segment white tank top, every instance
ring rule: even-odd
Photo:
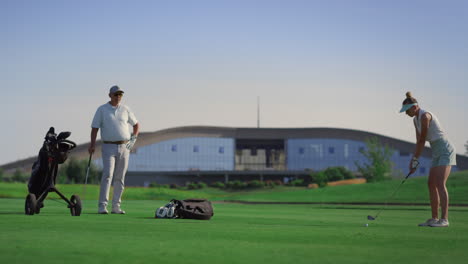
[[[443,138],[445,133],[444,133],[440,124],[436,116],[430,112],[422,109],[420,109],[419,114],[418,116],[415,116],[413,120],[417,130],[420,135],[421,133],[421,118],[425,113],[429,113],[432,117],[431,121],[430,122],[429,127],[427,132],[426,141],[432,142],[438,139]]]

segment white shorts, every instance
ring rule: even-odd
[[[432,166],[430,167],[445,166],[449,166],[456,165],[456,154],[455,149],[449,141],[445,138],[440,138],[430,143],[432,151]]]

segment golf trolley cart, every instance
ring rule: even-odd
[[[72,216],[80,216],[82,210],[82,206],[80,198],[78,195],[72,195],[69,201],[55,186],[58,169],[58,164],[62,164],[66,161],[69,152],[76,147],[75,143],[65,139],[70,136],[71,132],[62,132],[57,136],[53,127],[51,127],[47,133],[42,147],[39,152],[38,158],[33,165],[31,176],[28,183],[28,189],[29,193],[26,198],[25,205],[25,214],[30,215],[39,214],[41,209],[44,205],[44,202],[49,192],[56,192],[68,205]]]

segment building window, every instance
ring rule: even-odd
[[[328,152],[329,150],[329,154],[334,154],[335,150],[334,147],[329,147]]]
[[[171,148],[172,153],[173,152],[177,152],[177,145],[172,145]]]
[[[199,151],[199,146],[195,145],[193,148],[193,152],[194,152],[198,153]]]
[[[223,154],[224,154],[224,147],[219,147],[218,152],[218,153]]]
[[[298,149],[299,153],[299,154],[303,155],[304,153],[304,149],[305,148],[301,147]]]

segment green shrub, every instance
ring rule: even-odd
[[[207,184],[203,182],[191,182],[187,184],[187,189],[192,190],[198,189],[202,189],[207,187]]]
[[[15,182],[26,183],[29,179],[30,178],[30,174],[28,173],[26,173],[18,169],[17,169],[13,174],[11,178],[12,181]]]
[[[1,177],[2,177],[1,181],[6,182],[12,182],[12,177],[14,176],[10,173],[6,173],[4,172]]]
[[[216,188],[223,189],[227,186],[225,184],[219,181],[213,183],[209,186]]]
[[[207,187],[207,184],[203,182],[199,182],[198,185],[198,189],[202,189]]]
[[[64,183],[71,184],[75,183],[77,184],[81,184],[85,183],[88,164],[88,159],[79,160],[73,157],[72,157],[63,164],[59,166],[57,180],[60,183]],[[100,179],[101,171],[96,167],[92,161],[89,169],[89,173],[87,181],[88,184],[94,184],[99,183]]]
[[[336,167],[328,167],[324,172],[328,179],[328,181],[339,181],[344,179],[344,175],[342,174],[341,170]]]
[[[188,185],[187,183],[187,188],[190,190],[198,189],[199,188],[197,183],[189,183]]]
[[[272,181],[274,180],[266,180],[268,181],[264,181],[264,186],[272,188],[276,187],[274,186],[282,185],[282,182],[278,180]]]
[[[291,187],[292,186],[304,186],[304,184],[305,184],[303,179],[296,179],[290,182]]]
[[[344,177],[344,179],[354,179],[355,177],[355,175],[349,170],[344,167],[340,166],[341,167],[336,167],[341,173]]]
[[[246,187],[247,185],[247,184],[238,180],[234,181],[230,181],[226,184],[226,188],[233,189],[242,189]]]
[[[153,182],[148,186],[156,188],[168,188],[170,187],[169,184],[158,184],[157,182]]]
[[[312,174],[311,173],[311,177],[314,184],[315,182],[319,187],[323,187],[327,186],[328,178],[324,171],[322,171]]]
[[[247,187],[252,188],[260,188],[264,187],[264,183],[258,180],[254,180],[252,181],[251,181],[247,183]]]
[[[377,137],[373,137],[366,139],[366,149],[359,151],[366,157],[368,164],[360,164],[356,161],[355,164],[357,166],[358,170],[368,182],[372,182],[385,180],[389,178],[388,175],[390,175],[392,167],[392,163],[390,159],[394,151],[387,145],[383,146],[379,141]]]

